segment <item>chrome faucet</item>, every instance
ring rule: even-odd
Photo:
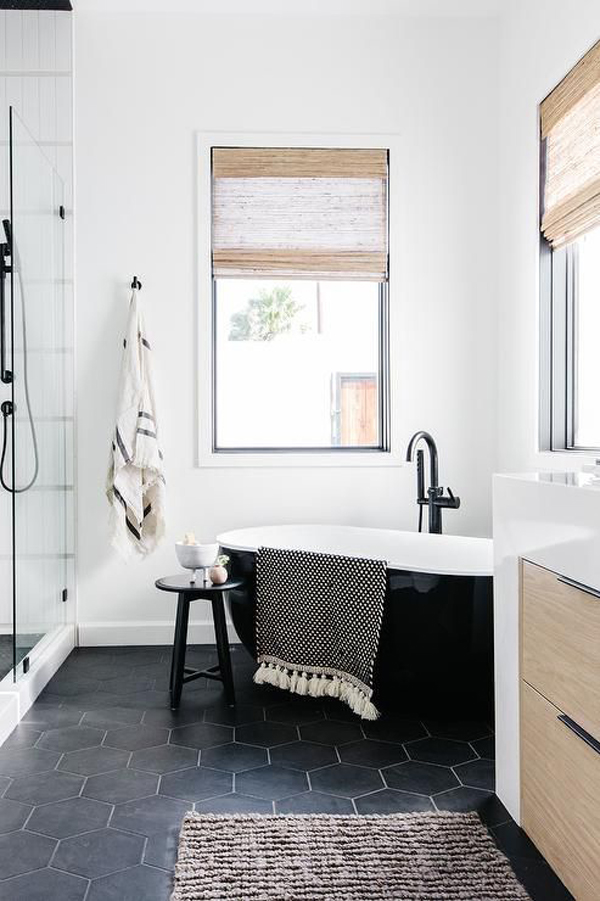
[[[416,501],[419,506],[419,532],[422,532],[422,513],[424,505],[428,507],[428,533],[442,534],[442,508],[456,509],[460,508],[460,498],[454,495],[452,491],[448,486],[448,495],[444,496],[444,488],[438,485],[438,455],[436,443],[430,433],[423,431],[418,431],[412,436],[408,445],[406,457],[407,462],[413,462],[415,448],[420,441],[424,441],[428,447],[430,469],[429,478],[429,486],[426,493],[423,465],[424,457],[423,449],[416,450],[417,476],[417,497]]]

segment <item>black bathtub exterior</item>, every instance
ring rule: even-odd
[[[493,714],[493,602],[491,577],[437,575],[389,569],[384,616],[376,665],[373,699],[378,709],[399,715],[461,719],[473,717],[491,718]],[[231,558],[230,568],[233,575],[245,577],[247,589],[230,593],[230,609],[233,623],[239,638],[251,654],[255,657],[256,603],[255,554],[222,547],[223,552]]]

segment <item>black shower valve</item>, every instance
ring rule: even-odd
[[[13,414],[14,410],[14,406],[12,401],[6,400],[1,404],[0,409],[1,412],[4,417],[8,417],[8,416]]]

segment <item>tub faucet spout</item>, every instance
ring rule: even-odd
[[[425,491],[423,464],[424,452],[420,449],[416,450],[417,474],[417,496],[416,501],[419,506],[419,531],[422,531],[422,511],[424,506],[428,506],[428,531],[431,533],[442,534],[442,508],[458,509],[460,505],[460,498],[454,495],[452,490],[448,487],[448,496],[444,495],[444,488],[438,485],[438,455],[437,446],[431,434],[422,430],[415,433],[411,438],[407,449],[406,460],[411,463],[415,456],[415,448],[422,440],[427,446],[429,457],[429,488]]]

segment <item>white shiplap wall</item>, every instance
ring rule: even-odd
[[[8,112],[10,104],[16,109],[62,178],[65,186],[65,203],[67,214],[65,229],[65,326],[61,350],[65,352],[67,380],[67,416],[71,421],[67,423],[67,470],[70,483],[67,506],[69,567],[68,588],[73,588],[74,555],[73,520],[73,396],[74,309],[73,300],[73,189],[72,18],[68,12],[27,11],[0,11],[0,210],[2,218],[8,215]],[[10,496],[1,490],[0,495],[0,632],[10,631],[12,619],[10,513]],[[25,572],[21,584],[25,596],[35,596],[35,582],[51,576],[43,570],[53,565],[51,560],[32,563]],[[26,499],[33,523],[44,523],[45,491],[39,489]],[[0,401],[9,396],[7,388],[0,385]],[[49,462],[43,460],[39,483],[44,484],[44,468]],[[33,611],[22,610],[23,621],[32,615]],[[39,429],[52,428],[50,423],[41,423]],[[26,583],[28,576],[32,581],[30,592]],[[31,323],[31,331],[35,334],[36,323]]]

